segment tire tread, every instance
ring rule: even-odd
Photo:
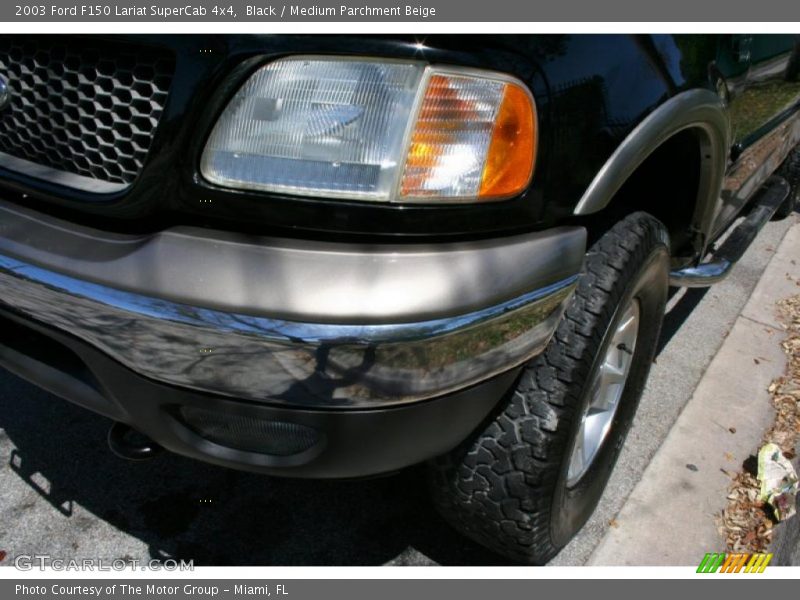
[[[543,564],[559,551],[550,536],[550,507],[569,431],[570,420],[581,398],[582,385],[592,366],[592,350],[601,344],[604,332],[598,324],[607,323],[612,317],[620,291],[618,281],[638,266],[654,244],[666,243],[663,225],[649,214],[638,212],[629,215],[606,232],[589,251],[575,292],[548,347],[525,367],[516,385],[484,427],[452,452],[432,462],[430,471],[433,498],[440,514],[458,530],[490,549],[524,563]]]

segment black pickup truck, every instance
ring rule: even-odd
[[[794,210],[799,180],[800,45],[795,35],[295,36],[141,36],[3,36],[0,40],[0,365],[114,421],[108,441],[124,458],[147,459],[161,448],[220,465],[290,477],[345,478],[373,476],[427,461],[433,498],[443,516],[466,535],[513,560],[543,564],[564,546],[589,517],[603,491],[648,377],[670,287],[711,285],[726,276],[765,222]]]

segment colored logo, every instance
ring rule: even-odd
[[[696,573],[763,573],[773,556],[773,554],[756,553],[752,554],[742,553],[734,553],[730,554],[722,553],[707,553],[702,560],[697,569]]]

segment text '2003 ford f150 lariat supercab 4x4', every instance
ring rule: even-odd
[[[114,421],[108,437],[113,450],[128,458],[149,458],[159,447],[219,465],[293,477],[350,478],[382,474],[427,461],[433,500],[444,517],[467,536],[518,562],[545,563],[581,528],[598,502],[637,406],[655,351],[670,286],[708,286],[725,277],[766,221],[794,210],[800,172],[798,113],[800,46],[794,36],[545,35],[529,36],[230,36],[5,36],[0,41],[0,361],[7,369]]]

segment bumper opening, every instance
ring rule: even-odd
[[[54,370],[69,376],[100,392],[100,386],[85,363],[77,354],[61,343],[29,327],[24,326],[0,314],[0,328],[3,332],[3,344],[10,349],[26,356],[49,367]]]
[[[233,414],[196,406],[187,405],[179,407],[176,411],[181,421],[195,433],[204,439],[224,447],[250,452],[283,457],[300,454],[323,442],[323,436],[314,428],[291,422],[265,419],[254,416]]]

